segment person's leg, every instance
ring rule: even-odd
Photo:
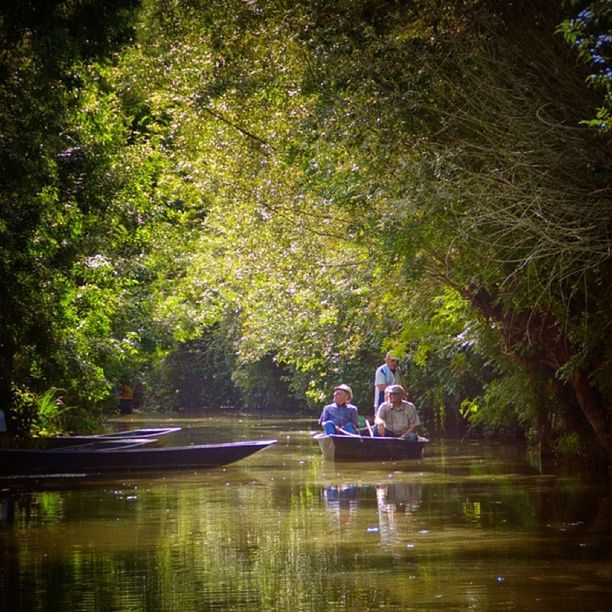
[[[405,437],[403,438],[409,441],[417,441],[418,439],[417,433],[411,432],[410,433],[406,434],[402,437]]]
[[[331,435],[336,433],[336,431],[335,424],[331,421],[326,421],[322,423],[323,428],[326,435]]]
[[[342,429],[350,433],[357,435],[358,433],[356,429],[352,423],[347,423]]]

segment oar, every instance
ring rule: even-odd
[[[365,419],[365,423],[367,427],[370,437],[374,437],[374,435],[372,429],[368,420],[369,419]]]
[[[339,426],[336,426],[336,429],[341,432],[345,435],[353,437],[362,437],[358,434],[354,434],[344,429]]]

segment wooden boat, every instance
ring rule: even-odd
[[[138,438],[142,439],[151,438],[156,438],[162,435],[165,435],[181,431],[181,427],[167,427],[165,428],[144,428],[113,432],[114,433],[95,434],[95,437],[114,438]]]
[[[323,454],[326,459],[337,461],[390,461],[412,459],[420,459],[429,440],[421,437],[416,441],[409,441],[402,438],[341,435],[327,435],[321,433],[314,436]]]
[[[276,440],[251,441],[174,447],[150,448],[142,446],[142,440],[133,441],[115,440],[116,444],[102,449],[98,445],[108,443],[104,440],[92,441],[93,448],[78,446],[50,449],[0,449],[0,475],[11,476],[58,474],[94,474],[116,472],[153,471],[208,468],[216,467],[236,462],[276,443]]]
[[[111,439],[102,438],[84,443],[80,442],[76,444],[63,446],[53,449],[48,449],[58,452],[85,452],[97,450],[114,450],[121,449],[125,450],[149,445],[154,446],[157,442],[155,438],[141,439],[137,438],[129,439]]]
[[[94,441],[99,440],[130,439],[147,439],[151,440],[153,444],[157,444],[157,437],[166,435],[180,431],[181,427],[169,427],[167,428],[144,428],[108,433],[85,435],[61,436],[49,437],[37,439],[32,443],[37,448],[51,449],[82,444],[89,444]]]

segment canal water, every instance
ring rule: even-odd
[[[84,477],[37,479],[17,483],[0,478],[0,611],[153,611],[264,610],[310,611],[339,610],[611,610],[612,586],[610,482],[606,477],[555,471],[541,467],[520,448],[446,441],[430,443],[423,460],[391,463],[338,464],[324,460],[311,438],[312,420],[237,418],[159,421],[135,417],[130,421],[122,420],[121,427],[176,425],[184,427],[165,444],[185,444],[232,440],[277,438],[278,444],[236,464],[219,469],[96,478]]]

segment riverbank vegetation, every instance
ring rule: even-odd
[[[348,382],[364,417],[370,414],[373,372],[389,348],[400,354],[412,396],[434,435],[504,435],[533,442],[556,454],[610,453],[610,82],[610,11],[606,3],[461,2],[369,0],[242,1],[173,3],[158,0],[97,2],[82,0],[1,8],[0,113],[1,152],[0,400],[13,433],[42,427],[37,397],[45,397],[45,418],[49,420],[49,389],[64,389],[58,411],[70,404],[68,428],[84,427],[115,408],[118,384],[131,380],[144,409],[196,412],[227,407],[266,411],[300,410],[317,415],[333,384]]]

